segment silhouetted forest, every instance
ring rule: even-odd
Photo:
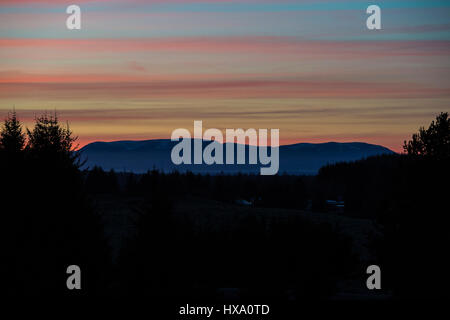
[[[0,144],[2,211],[2,245],[7,277],[6,291],[13,294],[37,294],[41,293],[131,295],[215,300],[266,297],[286,301],[308,298],[345,297],[356,292],[365,299],[372,296],[365,288],[366,266],[378,264],[382,271],[382,290],[377,297],[394,298],[440,297],[444,295],[448,232],[446,225],[450,146],[450,122],[446,113],[440,114],[427,129],[421,128],[404,146],[405,154],[378,156],[350,163],[339,163],[323,167],[317,176],[204,175],[188,173],[162,173],[154,169],[145,174],[106,172],[97,167],[82,171],[73,135],[69,128],[60,124],[56,116],[43,116],[36,119],[35,127],[25,133],[15,113],[11,113],[1,129]],[[66,266],[76,264],[81,266],[83,289],[79,292],[68,291],[65,286]]]
[[[450,120],[447,113],[441,113],[430,125],[428,129],[420,128],[419,133],[413,135],[411,140],[404,144],[405,154],[375,157],[353,163],[341,163],[321,168],[317,178],[325,197],[332,197],[339,194],[345,199],[345,215],[374,219],[384,235],[373,240],[373,246],[380,266],[384,267],[385,288],[392,290],[395,297],[419,298],[424,297],[444,297],[448,281],[444,275],[449,266],[448,257],[449,230],[446,223],[449,210],[448,202],[450,174]]]
[[[96,293],[106,291],[110,258],[107,243],[103,233],[101,218],[94,210],[84,190],[82,174],[79,169],[78,156],[74,151],[74,138],[69,128],[61,126],[56,116],[43,116],[36,118],[34,129],[24,131],[14,112],[4,122],[0,135],[0,150],[2,221],[1,244],[3,284],[2,290],[9,295],[33,295],[48,294],[52,295]],[[83,271],[82,284],[83,291],[78,292],[66,290],[66,267],[74,264],[79,265]]]

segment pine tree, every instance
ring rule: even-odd
[[[410,141],[405,141],[403,148],[406,153],[411,156],[425,156],[437,159],[446,159],[450,157],[450,118],[448,118],[448,113],[441,112],[436,118],[436,121],[432,121],[428,129],[421,127],[418,133],[413,134]]]
[[[17,118],[16,112],[14,111],[7,116],[9,117],[5,119],[0,132],[0,148],[4,151],[10,154],[18,153],[24,149],[25,141],[25,136],[22,130],[22,126],[20,122]]]
[[[33,130],[27,129],[28,141],[27,148],[31,153],[31,154],[40,158],[44,157],[48,160],[54,159],[61,163],[62,160],[66,165],[78,167],[80,166],[79,159],[79,155],[76,151],[76,147],[74,144],[77,139],[78,138],[73,136],[68,124],[64,127],[60,124],[56,114],[54,115],[44,115],[36,118]]]

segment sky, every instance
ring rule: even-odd
[[[450,111],[450,1],[423,0],[360,1],[314,0],[299,1],[291,0],[126,0],[0,0],[0,117],[5,118],[14,107],[24,124],[31,127],[35,117],[45,112],[57,112],[61,120],[68,121],[81,146],[93,141],[133,140],[169,138],[175,128],[188,128],[192,133],[194,120],[203,120],[203,128],[249,128],[280,129],[280,145],[299,142],[358,141],[379,144],[400,152],[403,141],[421,126],[427,126],[440,111]],[[66,9],[71,3],[81,7],[81,30],[67,30],[66,25]],[[381,9],[381,30],[368,30],[366,26],[366,7],[376,3]]]

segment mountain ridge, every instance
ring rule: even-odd
[[[109,142],[97,141],[89,144],[80,149],[82,159],[86,160],[83,169],[99,166],[106,170],[127,171],[142,173],[155,168],[165,172],[177,170],[181,172],[190,171],[197,173],[213,174],[224,173],[257,173],[262,166],[246,164],[242,165],[220,165],[216,164],[210,165],[203,164],[199,165],[173,165],[170,156],[172,147],[180,142],[167,139],[155,139],[153,140],[121,140]],[[280,162],[279,173],[298,174],[316,174],[323,165],[344,161],[355,161],[375,155],[396,153],[383,146],[361,142],[335,142],[313,143],[304,142],[279,146]],[[247,162],[249,146],[245,145]],[[212,141],[202,141],[203,147]],[[225,157],[227,148],[223,148]],[[236,150],[237,143],[232,147]],[[194,139],[190,139],[192,146]]]

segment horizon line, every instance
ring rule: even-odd
[[[375,146],[382,147],[396,154],[402,154],[389,148],[379,144],[370,143],[362,141],[347,141],[343,142],[333,141],[327,141],[325,142],[299,142],[284,144],[279,144],[278,148],[279,147],[286,146],[292,146],[302,144],[318,145],[335,143],[336,144],[363,144]],[[85,147],[91,144],[98,143],[106,143],[129,142],[139,142],[160,141],[164,141],[177,142],[183,140],[181,139],[172,141],[170,138],[158,138],[154,139],[130,140],[129,139],[125,140],[100,141],[94,141],[87,143],[81,147],[76,149],[76,151],[79,151]],[[214,140],[201,139],[189,138],[184,138],[190,140],[201,140],[205,142],[213,142]],[[243,145],[236,142],[226,142],[225,140],[222,144],[233,143],[237,145]],[[244,145],[249,146],[250,144],[246,142]],[[260,147],[257,144],[256,147]],[[270,145],[267,146],[270,147]]]

